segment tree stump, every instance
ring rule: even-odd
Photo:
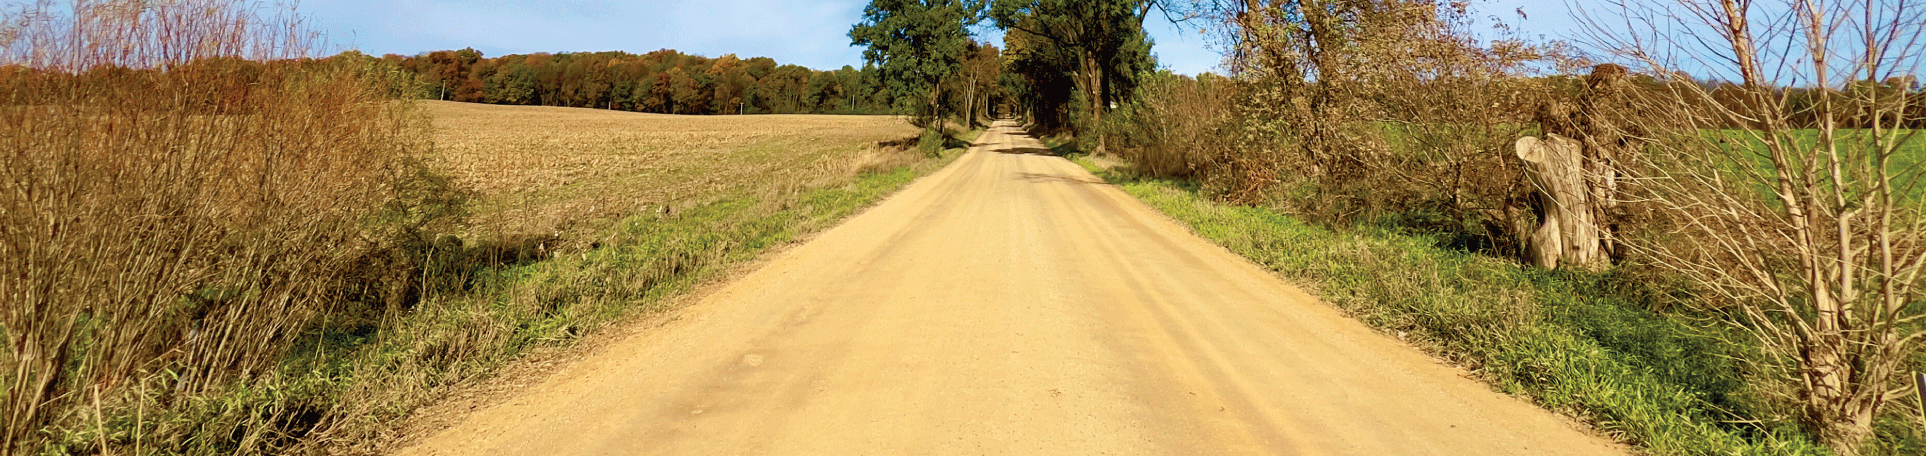
[[[1536,189],[1533,205],[1542,224],[1523,241],[1534,263],[1551,270],[1561,264],[1589,269],[1600,267],[1625,254],[1616,243],[1618,224],[1627,218],[1627,208],[1621,207],[1628,182],[1621,160],[1637,153],[1647,135],[1640,124],[1633,101],[1625,95],[1631,84],[1629,73],[1622,66],[1605,64],[1594,67],[1577,96],[1571,100],[1550,100],[1539,106],[1535,119],[1547,139],[1525,138],[1514,144],[1520,158],[1527,162],[1527,172]]]
[[[1535,190],[1532,200],[1540,225],[1531,233],[1527,246],[1534,264],[1547,269],[1555,269],[1562,265],[1569,267],[1592,268],[1600,256],[1600,237],[1594,209],[1593,192],[1587,182],[1582,146],[1579,141],[1556,134],[1547,134],[1545,139],[1526,137],[1515,141],[1516,154],[1525,164],[1526,173]]]
[[[1630,158],[1644,146],[1642,138],[1650,136],[1642,123],[1652,120],[1639,115],[1635,102],[1626,95],[1632,83],[1630,74],[1623,66],[1603,64],[1594,67],[1577,96],[1572,101],[1554,100],[1541,105],[1535,119],[1544,133],[1561,135],[1576,140],[1581,146],[1583,177],[1590,194],[1592,217],[1599,232],[1602,255],[1615,259],[1624,254],[1617,244],[1618,223],[1626,220],[1629,208],[1621,207],[1629,182],[1621,159]]]

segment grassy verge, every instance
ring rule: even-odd
[[[551,250],[510,260],[476,261],[492,245],[466,245],[456,237],[444,236],[421,252],[420,298],[386,306],[342,305],[301,336],[289,354],[260,379],[207,395],[186,396],[157,394],[137,387],[109,399],[98,420],[70,421],[68,426],[46,429],[46,442],[32,453],[278,454],[283,453],[375,454],[390,450],[397,425],[417,409],[440,399],[454,387],[488,379],[509,363],[535,350],[567,348],[586,336],[667,308],[672,299],[775,247],[830,227],[956,158],[961,149],[944,149],[934,157],[921,155],[914,144],[897,144],[847,156],[810,151],[790,152],[822,155],[810,180],[769,179],[723,185],[679,198],[703,202],[624,214],[607,223],[579,224]]]
[[[862,174],[849,184],[767,198],[735,197],[667,215],[649,214],[628,216],[602,232],[582,250],[562,253],[545,261],[477,272],[471,293],[427,300],[407,319],[386,332],[385,340],[354,339],[316,342],[360,344],[355,361],[313,371],[355,379],[339,391],[340,397],[374,398],[366,408],[341,415],[349,420],[338,440],[351,443],[367,441],[410,410],[438,398],[446,386],[487,375],[531,348],[570,345],[586,334],[635,316],[664,310],[663,303],[705,281],[716,279],[732,265],[750,261],[769,249],[829,227],[956,158],[958,149],[950,149],[939,157],[894,169]]]
[[[1682,318],[1661,316],[1616,295],[1613,289],[1639,278],[1563,273],[1521,268],[1510,262],[1439,247],[1435,239],[1370,229],[1338,231],[1311,225],[1271,210],[1218,204],[1200,195],[1193,183],[1137,179],[1104,170],[1086,159],[1077,162],[1209,239],[1311,289],[1316,294],[1369,325],[1417,344],[1439,357],[1469,369],[1501,391],[1526,397],[1542,406],[1591,423],[1602,432],[1656,454],[1825,454],[1794,430],[1745,419],[1766,412],[1744,380],[1749,368],[1733,360],[1745,344],[1731,342],[1732,336]]]

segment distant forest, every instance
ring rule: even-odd
[[[892,101],[876,69],[847,67],[831,71],[819,71],[796,65],[781,65],[767,57],[740,59],[731,54],[715,58],[689,55],[666,49],[639,55],[623,52],[512,54],[489,59],[473,49],[430,52],[414,56],[386,55],[382,60],[420,77],[418,97],[494,104],[581,107],[670,114],[786,114],[791,113],[876,114],[889,113]]]

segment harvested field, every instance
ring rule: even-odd
[[[348,379],[322,388],[339,424],[306,442],[334,454],[381,454],[388,446],[446,424],[440,419],[464,408],[465,398],[442,404],[450,393],[511,388],[543,368],[496,377],[496,372],[534,350],[542,353],[532,363],[569,356],[566,347],[612,326],[625,327],[636,318],[669,311],[680,296],[773,248],[830,227],[955,159],[961,148],[926,156],[916,145],[916,129],[897,117],[809,115],[733,116],[677,116],[566,108],[499,106],[430,101],[419,105],[433,121],[435,152],[422,160],[471,192],[471,215],[458,243],[439,236],[402,288],[418,299],[390,319],[387,308],[371,308],[360,317],[344,316],[328,358],[357,360],[322,378]]]
[[[469,233],[545,233],[594,230],[625,215],[648,211],[676,211],[727,198],[839,185],[865,169],[892,169],[916,158],[884,149],[879,143],[913,139],[918,131],[897,117],[816,115],[681,116],[573,108],[504,106],[424,100],[421,105],[433,119],[436,154],[425,160],[480,195]]]

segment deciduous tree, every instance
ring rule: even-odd
[[[969,35],[967,26],[975,22],[980,5],[959,0],[872,0],[864,11],[863,21],[855,25],[849,33],[853,44],[865,46],[864,57],[870,63],[877,66],[898,100],[922,100],[914,118],[920,126],[931,126],[940,129],[940,87],[945,80],[960,71]]]
[[[1027,48],[1054,47],[1069,54],[1072,59],[1069,68],[1085,104],[1084,111],[1089,117],[1088,130],[1100,125],[1111,104],[1128,98],[1139,75],[1154,69],[1155,65],[1149,54],[1151,43],[1143,29],[1143,22],[1149,13],[1162,4],[1147,0],[996,0],[991,4],[989,15],[1001,29],[1018,31],[1041,40],[1029,40]],[[1064,67],[1062,59],[1039,59],[1032,62],[1048,66],[1037,70],[1049,71],[1048,67]],[[1099,135],[1095,150],[1101,154],[1105,148]],[[1037,56],[1059,56],[1063,53],[1045,51]]]

